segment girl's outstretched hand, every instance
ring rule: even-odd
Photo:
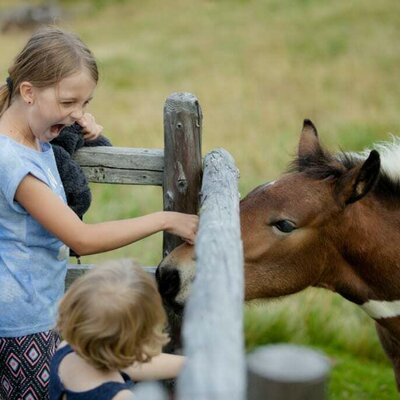
[[[165,212],[166,218],[166,231],[170,233],[178,236],[190,244],[194,244],[196,236],[198,226],[199,218],[197,215],[186,214],[177,212]]]
[[[95,139],[100,135],[103,130],[103,126],[97,124],[93,115],[89,113],[84,113],[84,115],[77,122],[82,128],[82,132],[85,140],[87,141],[91,141]]]

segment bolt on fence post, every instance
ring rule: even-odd
[[[248,372],[248,400],[322,400],[326,399],[326,389],[330,366],[328,358],[321,353],[312,349],[301,346],[286,344],[261,346],[247,356]]]

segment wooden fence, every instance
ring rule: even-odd
[[[243,335],[243,256],[240,236],[238,174],[232,157],[223,149],[215,150],[206,155],[202,172],[201,142],[202,114],[197,98],[189,93],[173,93],[166,101],[164,109],[164,150],[107,147],[80,149],[75,158],[82,167],[90,182],[149,185],[163,186],[164,210],[197,213],[201,201],[199,230],[196,243],[197,271],[192,293],[185,310],[183,332],[184,352],[187,356],[187,362],[177,382],[177,400],[257,400],[261,399],[278,400],[321,400],[325,398],[326,377],[329,369],[325,358],[309,349],[287,346],[276,348],[259,349],[248,357],[248,368],[246,364]],[[164,400],[168,397],[158,385],[143,384],[138,386],[135,398],[142,400]],[[164,233],[163,255],[167,254],[181,242],[179,238]],[[67,285],[91,266],[85,265],[70,265],[67,276]]]
[[[200,106],[196,97],[189,93],[174,93],[167,98],[164,108],[164,149],[123,148],[119,147],[98,147],[82,148],[75,154],[74,158],[81,166],[89,182],[96,183],[163,186],[163,202],[165,211],[176,211],[197,214],[202,173],[201,138],[202,114]],[[66,282],[66,288],[74,280],[92,266],[88,265],[77,265],[69,264]],[[183,241],[180,238],[165,232],[163,238],[163,248],[162,255],[164,256]]]

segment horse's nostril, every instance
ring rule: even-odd
[[[155,274],[155,278],[158,285],[158,282],[160,278],[160,268],[159,265],[156,269]]]
[[[162,269],[158,268],[156,272],[156,279],[158,286],[159,291],[164,301],[169,302],[174,302],[175,299],[179,291],[180,287],[180,279],[179,272],[175,269],[170,269],[166,268]]]

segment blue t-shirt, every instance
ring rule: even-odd
[[[64,244],[41,225],[21,206],[14,199],[17,188],[23,179],[29,174],[43,182],[66,203],[66,198],[56,165],[52,148],[49,143],[41,143],[42,151],[36,151],[20,144],[6,136],[0,135],[0,337],[17,337],[45,331],[54,328],[57,307],[59,299],[63,296],[67,261],[69,253],[68,248]]]

